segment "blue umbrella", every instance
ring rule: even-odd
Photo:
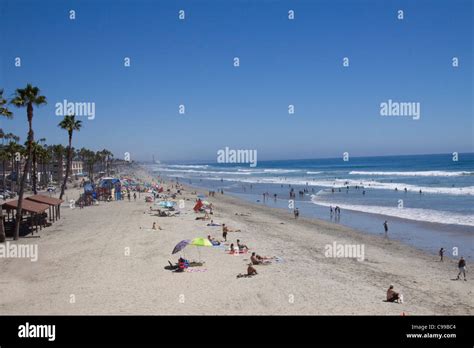
[[[190,240],[183,240],[177,244],[174,248],[172,252],[172,254],[174,254],[180,251],[186,247],[190,242]]]
[[[164,202],[160,202],[159,205],[163,207],[170,208],[174,206],[175,204],[175,202],[167,201],[162,201]]]

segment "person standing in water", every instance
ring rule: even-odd
[[[388,223],[386,219],[383,224],[385,233],[388,233]]]

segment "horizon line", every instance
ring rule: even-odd
[[[454,152],[452,153],[430,153],[402,154],[376,155],[372,156],[368,155],[358,156],[350,156],[350,158],[368,158],[391,157],[399,157],[422,156],[430,156],[443,155],[452,156]],[[259,160],[259,162],[282,161],[300,161],[337,159],[341,159],[342,157],[327,157],[311,158],[279,159],[267,159]],[[207,164],[212,163],[217,161],[215,159],[211,160],[172,160],[160,161],[160,163],[153,163],[156,164],[167,164],[168,162],[177,163],[185,163],[194,164],[192,163],[201,164]],[[459,155],[474,154],[474,150],[471,152],[458,152]],[[139,160],[138,163],[142,163],[147,164],[151,163],[151,160]],[[233,163],[225,163],[228,164],[235,164]]]

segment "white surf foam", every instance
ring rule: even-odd
[[[272,177],[252,177],[250,178],[242,178],[236,179],[224,178],[224,180],[237,180],[248,183],[277,184],[283,185],[306,186],[318,186],[332,188],[343,188],[349,185],[352,189],[356,185],[362,188],[368,189],[368,188],[394,191],[396,187],[399,191],[403,191],[406,188],[408,192],[419,192],[420,190],[424,193],[435,194],[462,195],[474,195],[474,186],[458,187],[436,187],[420,186],[401,183],[384,183],[373,180],[353,180],[345,179],[323,180],[313,180],[306,178],[294,178]],[[212,180],[214,178],[207,178]]]
[[[296,169],[265,169],[262,171],[270,173],[289,173],[300,172],[300,170]]]
[[[205,169],[209,167],[208,165],[169,165],[166,167],[177,168],[200,168]]]
[[[448,177],[453,176],[457,176],[474,175],[474,172],[462,171],[352,171],[348,174],[353,175],[370,175],[385,176],[383,175],[392,176],[446,176]]]
[[[254,173],[250,172],[242,172],[214,171],[199,170],[191,169],[182,169],[158,168],[157,171],[170,172],[192,173],[199,174],[213,174],[217,176],[222,175],[250,175]]]
[[[432,209],[410,208],[405,208],[389,207],[366,205],[343,204],[337,203],[338,206],[342,209],[357,211],[367,213],[378,214],[401,218],[418,221],[431,222],[445,224],[452,224],[459,225],[474,226],[474,216],[470,215],[464,215],[450,212],[431,210]],[[320,202],[317,195],[313,195],[311,201],[315,204],[322,206],[334,206],[337,204],[321,201]]]

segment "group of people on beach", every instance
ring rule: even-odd
[[[458,262],[458,269],[459,271],[457,275],[456,280],[460,280],[460,276],[463,275],[465,281],[467,281],[466,272],[466,260],[463,258],[465,257],[461,257]],[[444,262],[444,256],[445,250],[443,247],[439,249],[440,262]]]
[[[236,278],[247,277],[252,277],[258,274],[257,270],[258,266],[271,264],[274,257],[268,257],[259,255],[239,239],[229,244],[229,233],[234,232],[241,232],[241,229],[232,229],[225,223],[220,224],[211,219],[208,212],[201,203],[201,199],[196,200],[195,213],[202,212],[206,215],[200,219],[211,221],[205,226],[212,227],[216,226],[221,227],[222,233],[222,241],[212,237],[210,233],[207,238],[213,246],[229,245],[228,250],[226,247],[226,252],[233,255],[246,254],[251,251],[250,261],[247,265],[247,272],[238,274]],[[397,303],[403,303],[404,299],[403,294],[396,290],[392,283],[386,291],[386,302]],[[457,264],[459,271],[456,278],[458,281],[462,276],[467,282],[466,269],[466,260],[462,256]],[[340,216],[342,209],[338,206],[330,206],[330,215]],[[389,222],[386,220],[382,223],[385,234],[389,233]],[[439,249],[440,262],[444,261],[445,248]],[[298,207],[293,210],[294,219],[298,219],[300,213]],[[268,199],[270,193],[263,193],[264,200]],[[290,197],[294,197],[295,191],[291,188],[290,193]],[[209,191],[209,196],[214,197],[215,191]],[[162,229],[153,223],[153,229]],[[272,196],[276,201],[277,195],[276,193]],[[301,194],[307,191],[300,191]],[[185,259],[180,261],[184,263]],[[212,205],[211,207],[211,215],[212,213]],[[356,187],[358,190],[360,187]]]

